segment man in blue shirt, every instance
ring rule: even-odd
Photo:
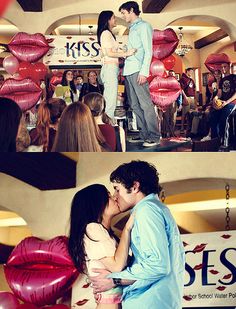
[[[184,282],[185,255],[178,228],[168,208],[158,200],[158,195],[160,191],[158,172],[154,166],[144,161],[131,161],[120,166],[111,174],[110,179],[113,184],[115,191],[114,195],[121,212],[131,209],[131,213],[135,211],[135,216],[134,225],[131,234],[131,242],[130,247],[133,253],[133,257],[132,264],[122,271],[117,273],[108,274],[108,270],[94,269],[100,275],[91,278],[94,290],[94,293],[100,293],[118,285],[123,285],[122,309],[178,309],[182,308],[182,298]]]
[[[152,37],[153,31],[151,25],[139,18],[140,10],[137,2],[133,1],[128,1],[120,6],[119,10],[123,18],[129,25],[128,49],[135,49],[138,51],[132,56],[126,58],[123,71],[123,75],[125,76],[128,99],[131,107],[136,116],[137,121],[137,125],[140,130],[140,137],[131,139],[131,141],[144,141],[143,146],[145,147],[156,146],[160,141],[160,133],[158,127],[157,117],[154,108],[150,95],[149,86],[146,78],[149,76],[149,70],[152,57]]]

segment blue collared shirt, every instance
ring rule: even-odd
[[[152,40],[153,30],[150,24],[144,21],[140,18],[137,18],[129,27],[128,45],[128,49],[136,48],[137,52],[132,56],[126,58],[123,73],[124,76],[133,74],[134,73],[139,72],[140,75],[149,76],[149,70],[152,57]]]
[[[148,309],[178,309],[182,308],[182,301],[184,282],[185,256],[183,245],[180,236],[178,228],[168,208],[160,202],[155,194],[150,194],[140,201],[131,211],[135,211],[135,220],[131,235],[131,247],[133,254],[133,261],[132,265],[121,272],[113,273],[108,277],[136,280],[133,284],[123,288],[123,297],[122,308],[129,309],[137,308]]]

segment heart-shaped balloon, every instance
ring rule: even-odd
[[[230,63],[230,60],[228,56],[224,53],[214,54],[210,54],[205,61],[205,66],[206,66],[208,70],[212,71],[216,70],[220,70],[221,68],[222,63]]]
[[[155,29],[153,32],[153,56],[158,59],[163,59],[171,55],[175,50],[178,45],[179,41],[179,40],[174,30],[170,28],[168,28],[164,30],[159,30]]]
[[[12,1],[13,0],[1,0],[0,3],[0,17],[3,16],[3,15],[8,7]]]
[[[19,80],[10,78],[12,79],[7,79],[2,85],[0,89],[0,96],[3,97],[9,98],[16,102],[20,107],[23,111],[25,111],[31,109],[39,100],[42,93],[42,89],[34,82],[30,79],[23,79]]]
[[[13,37],[8,45],[8,47],[11,52],[18,60],[28,62],[35,62],[42,58],[48,51],[51,47],[49,45],[47,40],[44,35],[39,33],[33,34],[28,34],[24,32],[19,32]]]
[[[181,88],[179,83],[176,79],[175,77],[165,77],[156,76],[151,82],[149,86],[151,98],[154,103],[161,109],[165,111],[169,105],[173,103],[178,97],[181,91]]]
[[[40,306],[51,305],[55,304],[56,300],[64,294],[71,286],[78,276],[78,273],[72,261],[68,252],[68,239],[64,236],[59,236],[47,241],[44,241],[35,237],[30,237],[23,240],[13,251],[4,269],[7,281],[10,287],[14,292],[22,301],[34,304]]]

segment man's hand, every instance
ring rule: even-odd
[[[108,278],[105,277],[111,273],[105,269],[95,268],[91,270],[94,272],[99,274],[98,275],[93,277],[90,277],[91,285],[91,286],[93,289],[93,293],[95,294],[103,292],[115,287],[115,286],[112,279]]]
[[[138,75],[137,82],[140,86],[141,85],[145,83],[146,83],[147,79],[147,77],[142,75]]]

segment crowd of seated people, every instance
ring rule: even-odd
[[[125,134],[123,129],[113,125],[105,113],[105,101],[102,94],[104,87],[97,82],[97,73],[93,71],[88,72],[88,83],[83,83],[83,76],[74,76],[73,70],[65,70],[63,74],[61,82],[55,88],[52,98],[46,97],[42,98],[32,110],[23,113],[18,105],[12,100],[5,98],[0,98],[1,129],[0,136],[0,151],[7,152],[50,152],[54,151],[67,152],[92,152],[125,151]],[[29,115],[33,115],[35,124],[30,123],[30,119]]]

